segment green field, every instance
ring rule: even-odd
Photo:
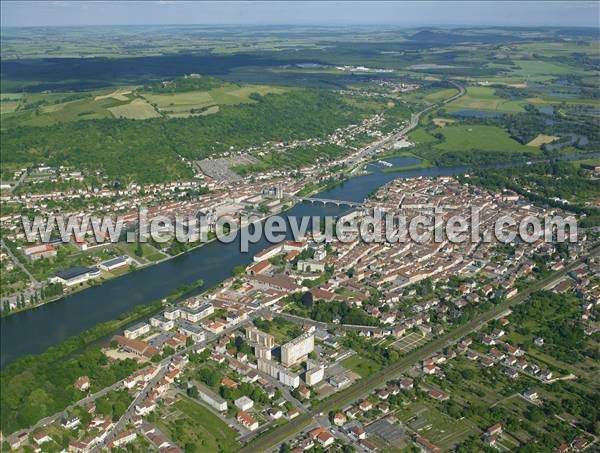
[[[166,114],[171,117],[182,117],[192,115],[200,110],[205,112],[212,108],[208,113],[215,113],[219,105],[235,105],[254,102],[249,97],[251,93],[257,93],[263,95],[271,93],[278,94],[286,92],[284,88],[262,85],[249,85],[241,86],[233,84],[228,84],[206,91],[193,91],[161,94],[151,93],[144,93],[143,96],[149,103],[156,106],[159,111]]]
[[[186,398],[181,398],[172,407],[181,415],[174,421],[170,416],[169,421],[159,423],[169,433],[169,437],[175,441],[180,447],[192,452],[234,452],[239,448],[239,444],[235,439],[237,434],[218,417],[204,407]]]
[[[339,363],[344,367],[358,374],[363,378],[367,377],[373,374],[381,369],[381,365],[370,359],[357,354],[352,356]]]
[[[437,128],[430,132],[423,128],[418,128],[409,135],[410,139],[419,145],[428,144],[432,145],[433,149],[441,151],[455,151],[460,152],[470,150],[514,152],[531,152],[535,150],[534,148],[525,146],[512,139],[505,130],[497,126],[475,125],[449,125],[442,128]],[[443,139],[440,143],[433,135],[434,133],[443,135]]]
[[[447,110],[452,111],[467,109],[513,113],[524,111],[523,107],[527,102],[524,100],[506,100],[496,95],[494,88],[479,86],[469,86],[465,95],[451,102],[447,106]]]

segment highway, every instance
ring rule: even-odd
[[[330,411],[344,407],[356,401],[369,394],[384,383],[397,377],[420,361],[450,345],[455,343],[466,335],[481,328],[486,323],[500,316],[512,307],[523,302],[534,292],[545,288],[560,279],[583,262],[583,257],[569,265],[562,270],[554,273],[548,277],[533,284],[515,296],[499,304],[465,324],[444,334],[420,348],[410,353],[384,369],[366,378],[360,380],[348,388],[337,393],[322,402],[311,411],[301,415],[292,421],[273,430],[261,436],[240,450],[244,453],[249,453],[257,451],[266,451],[290,438],[316,421],[320,414],[326,414]],[[597,255],[600,249],[596,248],[591,251],[589,255]]]

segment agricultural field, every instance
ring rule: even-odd
[[[160,115],[146,100],[137,98],[126,104],[113,107],[108,109],[114,117],[141,120],[159,117]]]
[[[508,151],[512,152],[529,151],[529,149],[511,138],[507,132],[499,127],[479,125],[456,125],[443,128],[439,133],[443,134],[443,139],[441,143],[435,145],[435,148],[446,151],[459,151],[471,149],[476,149],[484,151]]]
[[[465,109],[513,113],[514,112],[524,112],[523,105],[527,102],[508,100],[504,99],[496,95],[494,88],[478,86],[469,86],[465,95],[453,101],[446,106],[448,111],[456,111]]]
[[[535,138],[528,143],[527,142],[527,146],[538,147],[542,145],[547,143],[551,143],[559,139],[559,137],[555,136],[540,134],[538,134]]]
[[[262,95],[271,94],[280,94],[286,91],[284,88],[262,85],[252,85],[240,86],[232,84],[228,84],[206,91],[190,91],[168,94],[143,93],[143,97],[162,113],[170,117],[183,117],[195,114],[208,114],[217,113],[219,106],[226,105],[236,105],[244,103],[253,103],[254,101],[249,97],[251,93],[257,93]]]

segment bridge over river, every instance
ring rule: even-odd
[[[359,202],[344,200],[333,199],[313,197],[311,198],[298,198],[304,202],[317,203],[321,203],[325,205],[328,204],[335,204],[336,206],[340,206],[359,207],[364,205],[364,202]]]

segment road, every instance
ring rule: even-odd
[[[455,100],[465,94],[465,88],[457,83],[452,81],[447,81],[456,87],[459,91],[457,94],[441,102],[431,105],[419,112],[411,114],[411,117],[408,124],[399,131],[380,141],[363,149],[359,153],[348,158],[345,162],[351,169],[352,167],[351,173],[355,172],[362,164],[364,160],[369,158],[387,145],[397,141],[418,126],[421,116],[425,113]]]
[[[289,438],[313,423],[318,414],[327,414],[329,411],[344,407],[356,401],[369,394],[379,386],[392,379],[397,377],[418,362],[456,342],[469,333],[475,331],[488,322],[498,317],[512,307],[523,302],[534,292],[545,288],[562,277],[582,263],[583,257],[559,271],[554,273],[545,279],[533,284],[515,296],[499,304],[465,324],[450,331],[402,358],[397,362],[337,393],[322,402],[311,411],[301,415],[292,421],[269,432],[244,447],[241,452],[248,453],[259,451],[266,451]],[[590,251],[590,255],[598,255],[599,248]]]
[[[135,414],[135,407],[145,400],[153,387],[163,378],[168,368],[166,364],[161,364],[160,370],[158,372],[145,386],[138,394],[131,403],[125,412],[115,424],[108,434],[104,442],[94,447],[93,452],[102,449],[104,446],[109,444],[125,427],[129,423],[131,423]]]
[[[39,282],[35,278],[20,261],[12,252],[9,247],[5,244],[3,240],[0,240],[0,245],[5,249],[7,253],[13,261],[15,265],[21,269],[28,277],[31,283],[35,288],[41,286]]]
[[[104,396],[111,391],[121,387],[123,381],[118,381],[112,385],[101,390],[93,394],[91,394],[76,402],[68,406],[61,411],[50,416],[40,420],[34,425],[25,430],[30,433],[35,431],[37,429],[58,421],[64,414],[69,412],[76,407],[86,405],[95,401],[95,400]]]

